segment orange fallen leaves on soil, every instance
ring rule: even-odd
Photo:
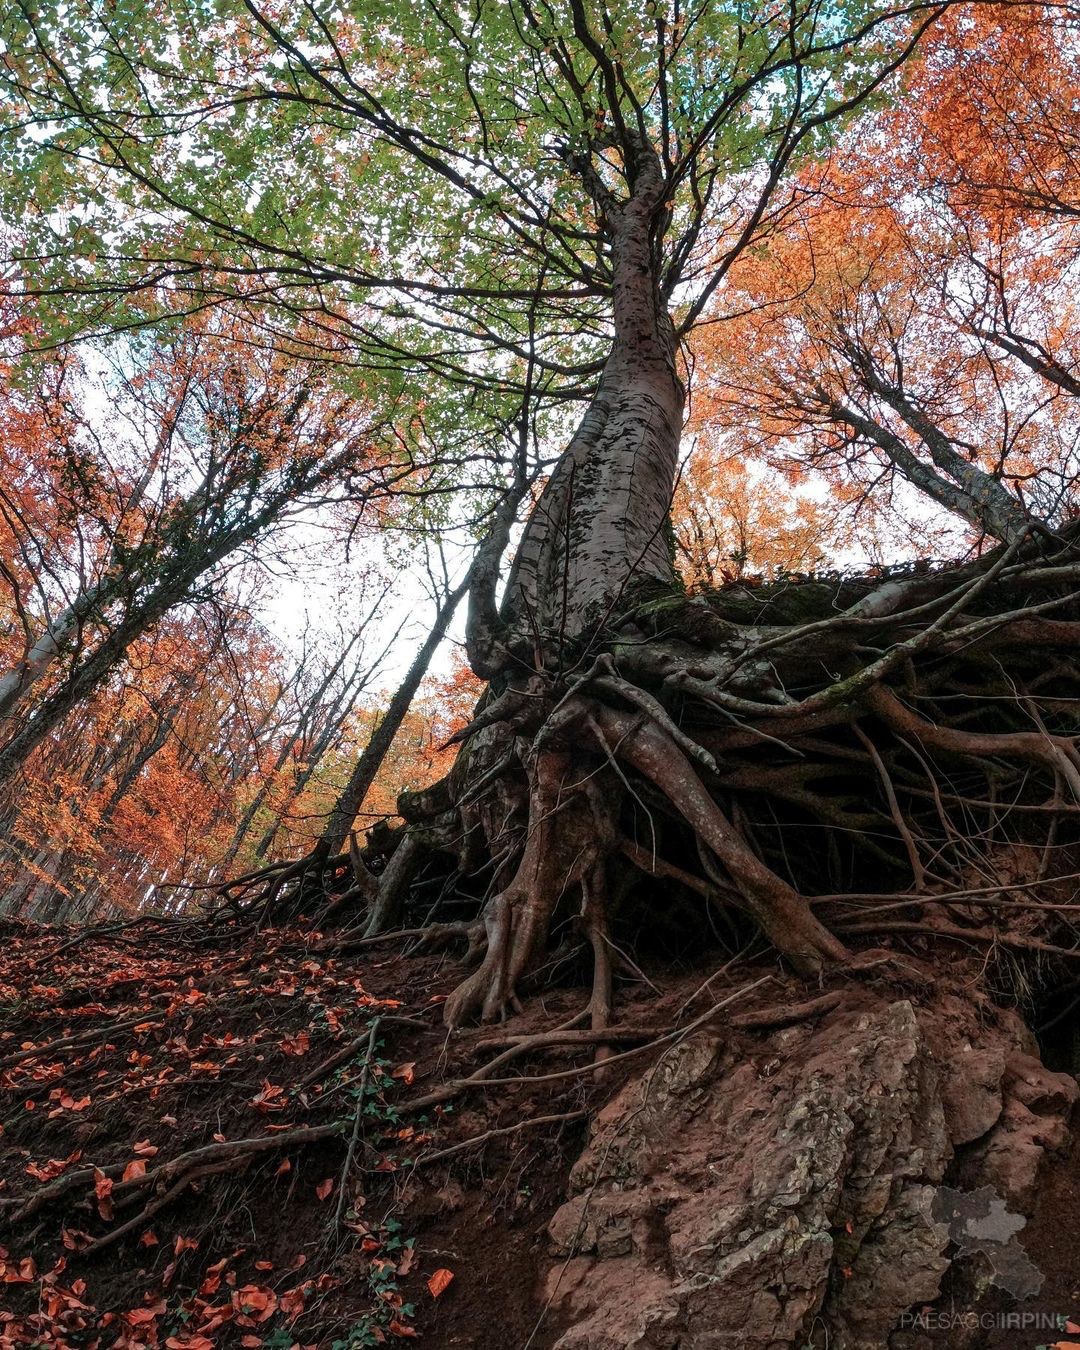
[[[439,1298],[454,1279],[454,1273],[447,1268],[438,1268],[428,1280],[427,1285],[433,1298]]]

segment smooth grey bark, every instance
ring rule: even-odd
[[[949,511],[961,517],[974,527],[1004,542],[1010,542],[1032,527],[1033,520],[1020,503],[989,475],[965,461],[949,446],[949,452],[968,472],[961,483],[927,465],[889,428],[843,404],[829,399],[828,406],[831,416],[849,427],[864,439],[876,445],[910,483]]]
[[[85,590],[53,620],[30,646],[20,663],[0,677],[0,721],[6,720],[25,696],[64,652],[72,635],[77,633],[94,615],[101,600],[107,595],[109,583],[104,581]]]
[[[1080,378],[1061,364],[1041,345],[1030,339],[1019,340],[1011,334],[1003,334],[996,330],[979,330],[981,336],[1020,361],[1030,370],[1074,397],[1080,398]]]
[[[958,453],[943,432],[896,387],[875,378],[872,386],[883,399],[921,439],[926,446],[935,465],[961,487],[977,510],[988,533],[1007,543],[1027,532],[1033,523],[1033,518],[1019,501],[998,480]]]
[[[409,885],[425,855],[424,847],[417,835],[410,831],[406,831],[380,878],[378,892],[363,932],[364,937],[374,936],[388,930],[399,918]]]

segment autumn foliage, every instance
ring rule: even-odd
[[[904,96],[859,121],[824,158],[806,165],[774,224],[768,246],[745,254],[733,268],[716,319],[699,329],[694,422],[718,462],[756,465],[782,502],[785,483],[826,485],[847,543],[882,561],[913,551],[942,558],[985,536],[991,501],[1000,538],[1027,513],[1054,523],[1075,511],[1080,343],[1076,302],[1078,164],[1074,107],[1080,75],[1072,32],[1035,8],[980,7],[953,9],[936,25],[905,73]]]
[[[187,893],[173,888],[311,845],[383,706],[376,642],[365,632],[388,588],[375,567],[352,575],[362,591],[342,598],[359,623],[351,637],[325,628],[292,648],[255,618],[252,602],[268,589],[268,568],[291,566],[280,526],[313,498],[321,501],[323,534],[355,541],[358,514],[393,469],[392,456],[372,444],[370,415],[316,374],[249,352],[220,333],[194,328],[170,343],[132,352],[133,368],[97,370],[70,354],[25,365],[25,335],[12,325],[0,393],[0,728],[1,756],[32,739],[4,768],[1,868],[5,913],[61,922],[128,914],[147,904],[175,906]],[[393,813],[399,787],[425,785],[444,763],[438,747],[456,727],[475,691],[462,669],[437,679],[417,703],[366,804],[369,821]]]

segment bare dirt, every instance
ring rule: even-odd
[[[535,996],[507,1024],[446,1034],[439,1013],[461,970],[449,957],[406,956],[385,945],[345,957],[325,951],[310,933],[283,930],[214,939],[151,925],[86,936],[7,925],[0,954],[0,1086],[2,1090],[0,1348],[28,1346],[199,1349],[236,1346],[357,1348],[421,1338],[431,1346],[529,1350],[602,1342],[574,1337],[607,1261],[627,1259],[625,1250],[583,1252],[560,1244],[553,1220],[581,1188],[581,1163],[663,1052],[657,1046],[593,1072],[591,1044],[536,1047],[498,1073],[524,1081],[470,1090],[418,1111],[411,1104],[477,1069],[515,1037],[549,1031],[578,1014],[588,991],[571,984]],[[695,965],[661,966],[617,987],[616,1022],[643,1032],[613,1047],[632,1050],[663,1028],[688,1028],[730,991],[739,997],[677,1045],[715,1044],[717,1071],[694,1088],[718,1102],[745,1078],[744,1108],[779,1102],[789,1075],[793,1101],[807,1065],[835,1076],[836,1065],[820,1048],[842,1028],[904,1003],[932,1028],[922,1054],[941,1057],[943,1045],[1012,1017],[970,990],[971,973],[958,962],[945,971],[906,955],[901,966],[872,953],[858,970],[810,987],[770,966],[733,967],[706,985],[723,961],[705,953]],[[1080,1160],[1075,1147],[1048,1151],[1021,1239],[1046,1282],[1023,1311],[1080,1312],[1074,1221],[1080,1204]],[[693,1210],[694,1160],[679,1149],[672,1167],[639,1166],[646,1189],[671,1174],[672,1192],[634,1229],[642,1263],[620,1293],[619,1317],[649,1303],[653,1270],[671,1275],[678,1226],[664,1215]],[[901,1344],[1029,1350],[1061,1337],[990,1327],[977,1339],[909,1339]],[[340,1224],[334,1223],[370,1027],[382,1021]],[[975,1106],[947,1105],[954,1134],[969,1134],[1011,1101],[1008,1075]],[[751,1023],[781,1007],[811,1006],[828,994],[836,999],[787,1028]],[[201,1173],[183,1158],[192,1149],[218,1145],[220,1170]],[[641,1344],[686,1347],[709,1344],[686,1326]],[[983,1288],[978,1308],[1015,1313],[1017,1302]],[[1062,1112],[1027,1090],[1045,1131]],[[971,1165],[995,1125],[956,1150]],[[738,1158],[725,1164],[731,1193],[741,1184]],[[259,1152],[227,1151],[238,1141],[253,1141]],[[681,1127],[701,1132],[693,1109]],[[574,1117],[533,1126],[539,1116]]]

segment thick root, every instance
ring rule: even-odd
[[[678,746],[658,728],[631,715],[602,708],[596,719],[612,753],[616,752],[659,788],[679,810],[698,836],[720,861],[764,934],[800,975],[816,975],[829,965],[845,961],[849,956],[845,946],[818,921],[806,902],[763,863],[725,817]]]

